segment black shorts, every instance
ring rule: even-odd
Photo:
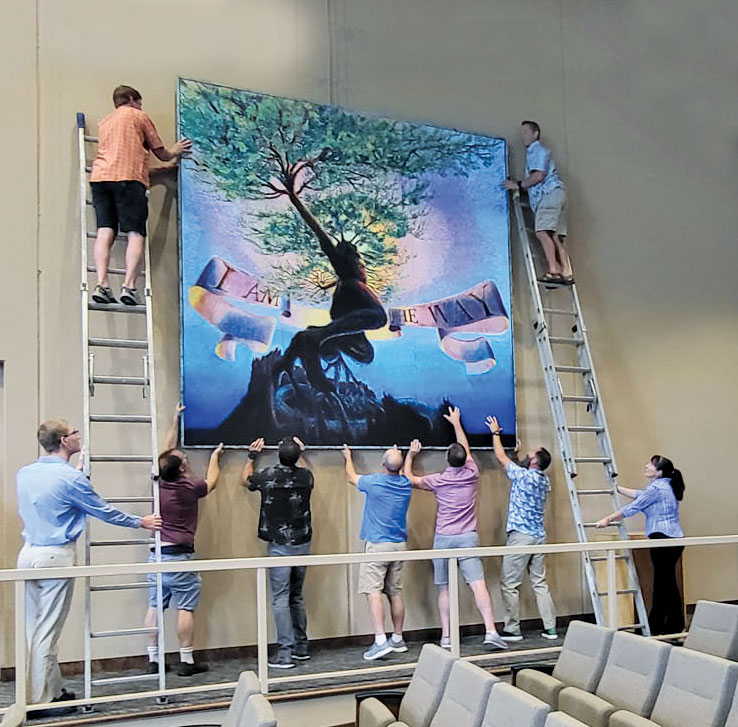
[[[148,210],[147,188],[139,181],[104,181],[102,182],[91,182],[92,200],[96,215],[98,228],[112,228],[116,234],[119,230],[123,233],[134,232],[145,236]]]

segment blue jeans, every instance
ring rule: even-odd
[[[307,567],[277,567],[268,569],[272,599],[272,608],[277,634],[278,655],[291,656],[293,651],[306,652],[307,646],[307,619],[302,590]],[[299,545],[282,545],[268,542],[267,549],[267,556],[292,556],[310,554],[310,542]]]

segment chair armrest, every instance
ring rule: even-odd
[[[551,675],[555,667],[555,662],[551,663],[531,662],[529,663],[520,663],[511,665],[511,669],[512,685],[515,686],[518,673],[524,669],[532,669]]]
[[[405,694],[405,690],[401,689],[376,689],[378,690],[364,691],[355,693],[356,717],[356,725],[359,725],[359,714],[362,702],[367,699],[374,698],[383,704],[391,712],[395,719],[397,718],[401,701]]]

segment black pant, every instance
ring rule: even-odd
[[[677,583],[676,566],[682,554],[684,547],[667,547],[649,550],[653,566],[653,588],[652,605],[649,615],[649,624],[652,635],[664,634],[681,632],[685,627],[682,598]],[[651,539],[662,539],[670,537],[656,531],[647,537]]]

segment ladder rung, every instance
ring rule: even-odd
[[[616,595],[622,595],[633,594],[637,593],[637,589],[631,589],[624,589],[616,590]],[[606,592],[597,591],[597,595],[602,597],[610,595]]]
[[[98,143],[98,137],[87,135],[84,136],[84,141],[87,142]]]
[[[136,306],[121,304],[99,304],[94,302],[90,302],[87,307],[91,310],[110,312],[131,313],[135,313],[144,314],[146,311],[146,305],[134,305]]]
[[[585,522],[581,524],[584,526],[582,527],[589,528],[596,528],[597,526],[597,522]],[[619,527],[619,523],[611,523],[605,526],[607,528]]]
[[[625,625],[619,626],[618,625],[617,630],[621,631],[622,630],[639,629],[643,629],[644,628],[644,624],[640,623],[636,623],[636,624]]]
[[[150,545],[153,541],[149,539],[132,539],[128,540],[121,540],[99,541],[90,541],[90,547],[106,547],[123,546],[146,545]]]
[[[577,495],[609,495],[613,494],[613,491],[609,489],[585,489],[583,490],[577,490]]]
[[[91,592],[101,592],[116,591],[149,588],[153,585],[148,582],[136,582],[138,583],[116,584],[109,584],[89,587]]]
[[[101,685],[126,682],[140,681],[158,679],[159,677],[158,673],[149,674],[143,674],[124,676],[104,678],[92,679],[90,683],[93,685]]]
[[[112,339],[98,338],[91,338],[87,341],[90,346],[99,347],[123,348],[140,349],[148,349],[147,340]]]
[[[121,242],[127,242],[128,238],[126,234],[119,234],[114,237],[114,241]],[[88,239],[96,239],[97,233],[88,230],[86,234]]]
[[[591,373],[591,369],[589,367],[575,366],[564,365],[554,366],[556,372],[563,373],[574,373],[587,374]]]
[[[115,630],[95,632],[90,632],[90,638],[102,638],[143,634],[159,633],[157,627],[138,627],[140,628],[135,628]]]
[[[568,432],[583,433],[601,433],[605,431],[603,427],[599,426],[577,425],[567,426]]]
[[[590,561],[595,562],[602,562],[607,560],[607,556],[590,556]],[[616,555],[615,558],[617,560],[624,560],[629,557],[625,555]]]
[[[105,498],[108,503],[149,503],[153,502],[154,498],[152,497],[145,497],[129,496],[127,497],[121,497]]]
[[[562,337],[550,336],[549,339],[552,344],[564,344],[575,345],[579,346],[584,345],[584,340],[576,338]]]
[[[600,456],[595,457],[575,457],[574,460],[575,463],[585,463],[583,464],[598,463],[607,464],[611,462],[611,458]]]
[[[144,455],[138,455],[115,454],[111,455],[90,455],[90,462],[151,462],[153,459],[150,454]]]
[[[125,275],[126,271],[124,268],[108,268],[108,273],[111,274],[121,275]],[[96,269],[94,265],[87,265],[87,271],[91,273],[95,273]]]
[[[573,316],[577,315],[576,311],[568,309],[545,308],[544,306],[543,312],[553,315],[573,315]]]
[[[558,282],[553,280],[549,281],[543,281],[537,280],[538,285],[546,288],[551,287],[562,288],[566,287],[567,288],[573,287],[568,283]]]
[[[137,385],[144,386],[148,384],[148,380],[143,377],[104,376],[93,376],[91,380],[93,384],[127,385]]]
[[[90,422],[103,423],[151,423],[151,417],[147,415],[105,415],[98,414],[89,416]]]
[[[589,395],[562,395],[561,400],[565,402],[571,402],[592,403],[596,401],[596,397]]]

